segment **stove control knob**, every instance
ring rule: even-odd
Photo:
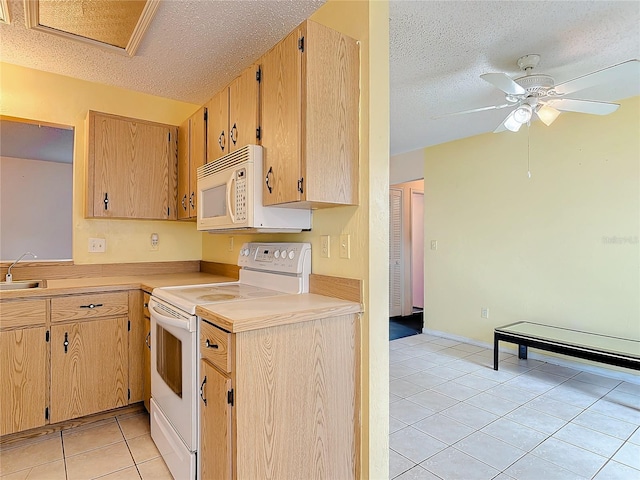
[[[250,251],[249,250],[248,248],[245,248],[242,253],[243,253],[244,256],[249,256]]]
[[[294,259],[295,253],[294,251],[290,251],[288,256],[290,260],[291,259],[292,261],[293,257]]]
[[[275,250],[274,255],[274,256],[277,260],[280,256],[280,252],[279,250]]]
[[[284,248],[281,253],[281,257],[284,259],[286,259],[287,253],[287,252]]]

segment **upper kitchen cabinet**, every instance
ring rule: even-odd
[[[287,204],[291,207],[316,208],[358,204],[359,100],[359,47],[355,40],[315,22],[306,21],[259,60],[262,72],[260,97],[265,180],[263,191],[263,205]]]
[[[206,163],[206,135],[207,113],[206,107],[202,107],[181,125],[178,132],[178,200],[177,215],[178,219],[195,219],[197,215],[196,206],[197,168]]]
[[[86,216],[97,218],[119,218],[173,220],[177,218],[176,206],[177,186],[177,127],[90,111],[88,115],[88,151]]]
[[[253,65],[246,69],[229,85],[215,95],[206,105],[208,111],[207,128],[207,162],[210,162],[222,156],[235,151],[246,145],[259,143],[260,137],[259,125],[258,100],[260,72],[257,66]]]

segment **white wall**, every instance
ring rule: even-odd
[[[44,259],[72,259],[72,164],[5,157],[0,157],[0,260],[14,260],[29,250]]]
[[[390,160],[389,170],[390,182],[391,185],[407,182],[424,178],[424,150],[418,150],[392,156]]]
[[[552,126],[546,127],[539,122],[532,123],[530,135],[530,158],[532,177],[527,176],[527,128],[517,133],[486,134],[425,149],[425,244],[438,240],[438,250],[425,249],[425,325],[429,328],[487,342],[491,341],[494,327],[524,319],[537,322],[640,340],[640,161],[640,96],[623,101],[618,111],[608,116],[563,113]],[[481,307],[489,307],[489,319],[481,319]]]

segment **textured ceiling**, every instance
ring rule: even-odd
[[[494,130],[508,113],[503,110],[434,119],[437,115],[504,102],[504,94],[478,77],[485,72],[505,72],[514,77],[520,74],[516,61],[520,56],[531,53],[541,54],[542,59],[536,71],[552,75],[558,83],[640,56],[640,1],[460,1],[390,1],[391,154],[395,154]],[[22,0],[10,0],[11,25],[0,25],[0,59],[11,63],[199,104],[205,101],[322,4],[323,0],[272,1],[163,0],[135,57],[129,58],[25,28]],[[640,77],[581,92],[581,99],[614,100],[640,94]],[[557,121],[570,121],[570,115],[562,115]]]
[[[116,86],[201,105],[318,8],[325,0],[290,0],[285,1],[263,0],[233,1],[203,0],[169,0],[161,1],[154,18],[134,57],[129,57],[42,32],[25,28],[23,0],[9,0],[11,25],[0,24],[0,59],[5,62],[100,83]]]

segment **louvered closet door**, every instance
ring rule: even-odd
[[[402,214],[403,190],[390,188],[389,199],[390,223],[389,234],[390,232],[389,245],[389,316],[398,316],[402,314]]]

